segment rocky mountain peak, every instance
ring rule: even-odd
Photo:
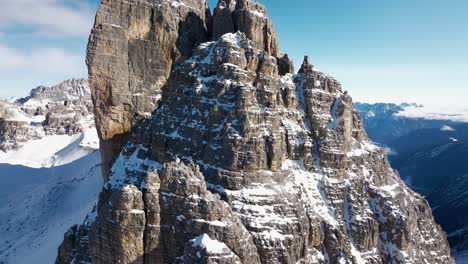
[[[304,58],[303,62],[299,71],[299,73],[311,72],[312,71],[314,66],[309,63],[309,58],[308,56],[304,56]]]
[[[425,200],[407,188],[389,165],[384,152],[368,139],[352,100],[337,80],[315,69],[306,58],[298,74],[293,74],[293,65],[288,56],[279,54],[276,35],[263,7],[254,1],[219,1],[212,20],[202,12],[188,12],[183,5],[189,2],[105,1],[101,6],[89,43],[88,62],[98,128],[103,142],[102,155],[108,163],[106,182],[94,211],[90,213],[82,226],[73,228],[66,234],[56,263],[409,263],[452,263],[445,235],[435,223]],[[144,29],[147,24],[145,34],[134,35],[135,28]],[[179,48],[191,46],[190,55]],[[160,68],[170,66],[170,72]]]
[[[50,87],[41,85],[31,90],[29,95],[26,97],[18,99],[16,103],[24,104],[30,100],[34,100],[63,101],[68,101],[79,100],[83,98],[89,99],[91,92],[89,86],[88,81],[84,79],[69,79],[64,81],[57,85]]]
[[[11,101],[0,101],[0,150],[7,151],[20,148],[24,142],[34,139],[40,139],[47,135],[77,134],[94,125],[94,119],[93,114],[90,88],[87,80],[81,79],[71,79],[50,87],[42,85],[31,90],[30,94],[26,97]]]

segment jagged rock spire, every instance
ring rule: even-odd
[[[240,0],[236,1],[228,0],[220,0],[215,8],[213,18],[213,40],[217,40],[218,38],[226,33],[233,33],[237,31],[245,33],[247,37],[253,41],[255,47],[265,51],[275,57],[279,57],[279,46],[277,36],[273,24],[267,15],[266,8],[261,4],[256,1],[250,0]]]
[[[313,65],[309,63],[309,56],[305,55],[307,56],[304,56],[304,58],[303,62],[299,71],[299,73],[305,73],[311,71],[312,71],[313,67],[314,67]]]
[[[293,74],[294,72],[294,65],[293,61],[289,59],[288,54],[284,54],[283,57],[279,58],[278,61],[278,70],[280,75],[285,75],[289,73]]]
[[[235,32],[233,17],[232,13],[236,6],[236,2],[229,0],[220,0],[214,10],[213,17],[213,26],[212,35],[213,33],[212,39],[216,40],[223,35],[227,33]]]

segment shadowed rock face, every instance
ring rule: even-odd
[[[216,40],[223,35],[227,33],[233,33],[239,31],[245,33],[255,47],[261,49],[274,56],[279,57],[279,46],[277,36],[272,23],[267,14],[265,7],[256,1],[246,0],[232,1],[234,0],[223,0],[219,1],[214,11],[213,22],[213,40]]]
[[[408,189],[390,167],[383,151],[368,139],[351,98],[342,88],[338,81],[318,71],[306,59],[297,75],[293,75],[292,62],[275,51],[274,34],[258,35],[258,25],[270,25],[269,19],[253,22],[251,15],[263,18],[264,8],[251,1],[219,1],[213,20],[213,42],[205,42],[197,46],[187,58],[180,56],[159,92],[160,99],[148,118],[135,119],[133,129],[112,168],[95,209],[80,227],[75,227],[65,235],[65,240],[59,251],[58,263],[331,263],[452,263],[445,235],[434,222],[429,208],[424,199]],[[175,1],[152,5],[155,11],[170,3],[171,8],[182,6]],[[243,32],[227,33],[250,24]],[[140,5],[147,2],[134,1]]]

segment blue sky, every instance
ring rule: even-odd
[[[299,66],[304,54],[309,55],[312,63],[319,69],[336,77],[356,100],[375,102],[380,101],[394,102],[411,101],[425,104],[454,105],[464,106],[468,97],[468,21],[468,1],[462,0],[439,1],[435,0],[398,0],[386,1],[364,0],[295,0],[285,1],[261,0],[266,4],[279,36],[282,51],[289,54]],[[98,4],[98,0],[0,0],[2,7],[0,11],[0,77],[1,83],[0,96],[22,96],[39,84],[53,84],[69,77],[86,77],[85,51],[88,35]],[[209,0],[211,6],[217,1]]]

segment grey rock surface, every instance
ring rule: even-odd
[[[141,84],[147,91],[161,96],[146,118],[132,118],[139,108],[132,104],[125,111],[123,101],[108,100],[113,92],[121,89],[125,101],[132,97],[127,81],[139,75],[124,69],[121,75],[109,72],[120,68],[97,63],[89,64],[97,121],[102,136],[123,133],[128,133],[122,149],[108,171],[109,177],[101,193],[97,207],[88,217],[83,225],[67,232],[56,263],[350,263],[453,263],[445,234],[434,221],[426,201],[407,187],[389,165],[385,153],[369,140],[351,98],[334,78],[316,70],[306,58],[298,74],[293,75],[290,60],[278,54],[277,42],[264,7],[253,1],[219,1],[212,25],[215,41],[201,43],[185,58],[178,61],[164,77],[164,85],[157,88],[148,84]],[[125,21],[138,19],[145,21],[155,16],[148,15],[146,8],[178,20],[184,2],[106,1],[101,5],[97,21],[105,10],[109,15],[126,9],[133,2],[130,12],[121,12]],[[152,47],[152,41],[145,41],[139,49],[116,53],[112,61],[124,60]],[[128,43],[128,24],[119,24],[127,31],[108,39],[110,43]],[[160,52],[152,52],[135,63],[161,60]],[[103,36],[93,31],[90,46],[103,44],[94,40]],[[88,62],[99,61],[100,53],[90,52]],[[232,28],[244,28],[236,33],[229,33]],[[121,83],[115,82],[117,77],[127,78]],[[98,29],[107,27],[97,22]],[[205,3],[198,5],[204,11]]]

